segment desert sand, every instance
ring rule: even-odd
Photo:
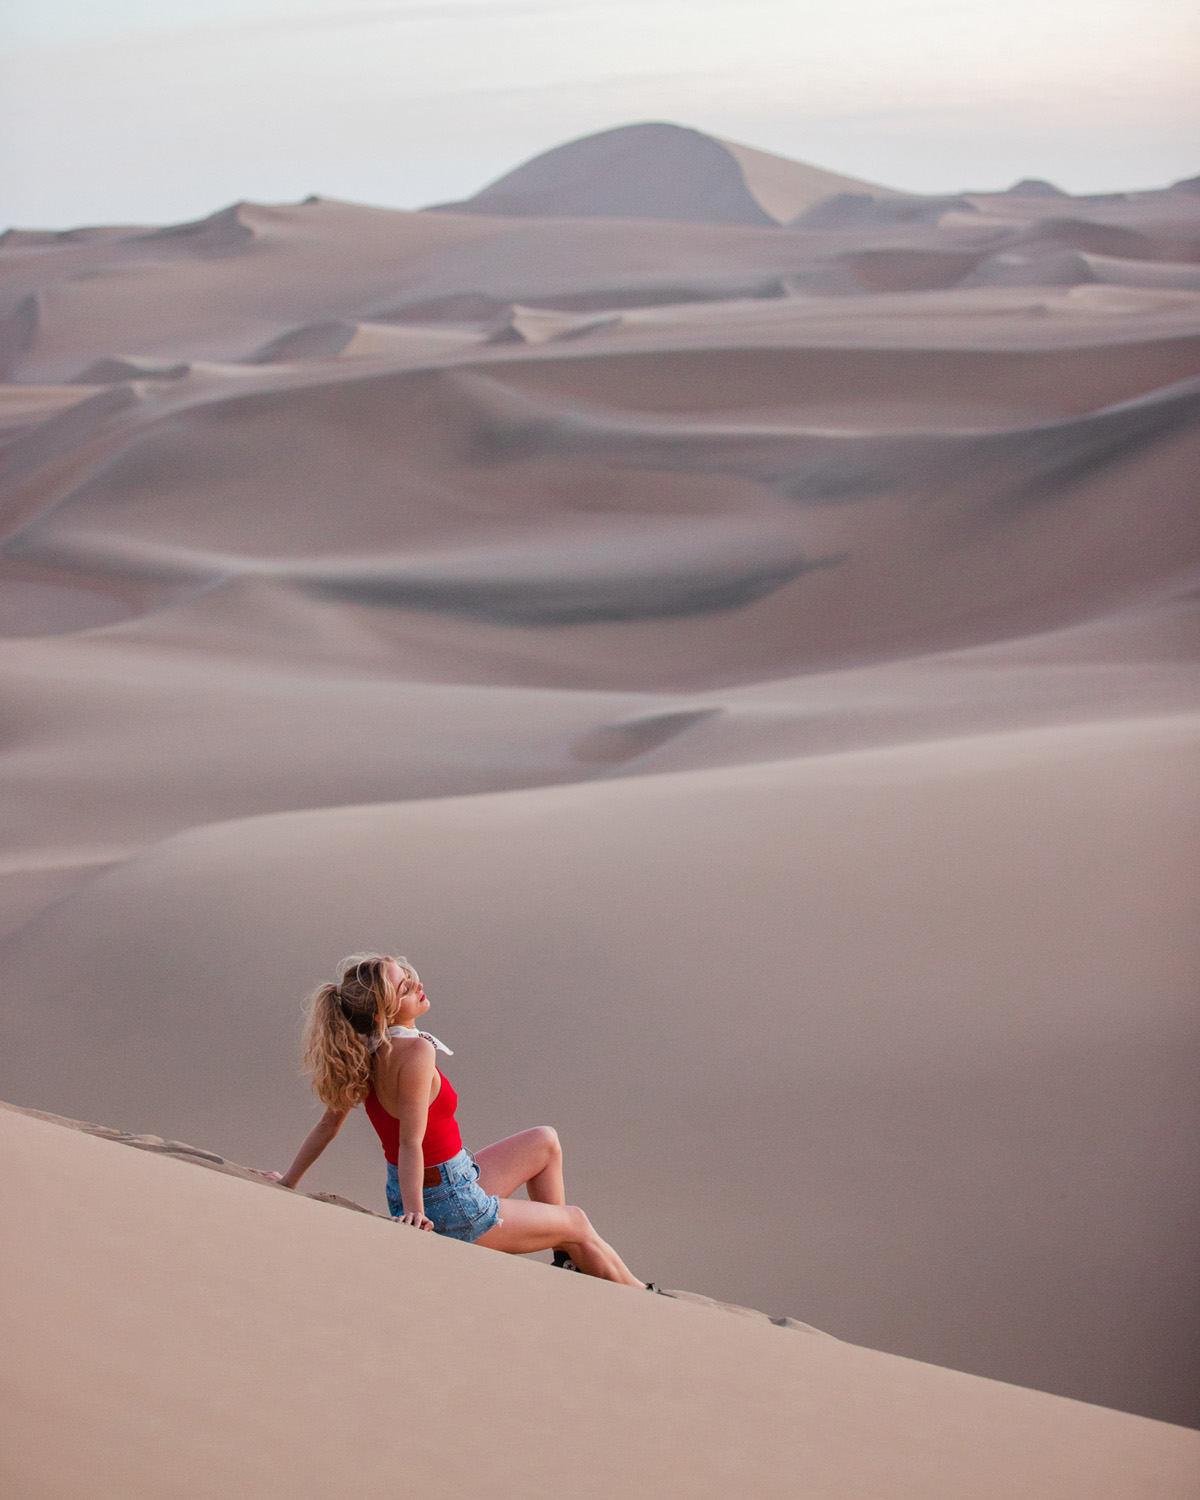
[[[883,1493],[901,1500],[1042,1500],[1122,1500],[1133,1493],[1177,1500],[1193,1495],[1200,1434],[854,1347],[815,1331],[577,1277],[396,1226],[0,1110],[0,1178],[10,1212],[1,1231],[7,1272],[20,1278],[21,1299],[5,1299],[5,1364],[27,1372],[4,1393],[6,1490],[23,1496],[248,1495],[306,1500],[344,1491],[383,1495],[420,1488],[517,1500],[570,1493],[581,1497],[803,1493],[824,1500]]]
[[[467,202],[409,213],[329,201],[228,207],[193,225],[7,233],[0,241],[0,645],[8,831],[0,873],[0,1099],[179,1140],[258,1167],[282,1166],[314,1115],[296,1066],[299,1000],[347,950],[403,951],[420,967],[474,1147],[533,1123],[560,1128],[571,1191],[641,1276],[820,1327],[819,1341],[686,1305],[642,1304],[482,1252],[400,1243],[391,1228],[6,1117],[4,1158],[68,1265],[88,1242],[53,1228],[99,1212],[93,1295],[125,1265],[194,1264],[200,1247],[154,1217],[212,1212],[215,1236],[258,1244],[260,1272],[211,1295],[237,1323],[272,1256],[320,1256],[408,1257],[397,1337],[460,1297],[513,1339],[548,1294],[560,1350],[637,1342],[702,1385],[728,1364],[776,1390],[794,1380],[850,1435],[875,1389],[895,1420],[910,1399],[982,1455],[970,1433],[1030,1417],[1052,1449],[1091,1462],[1086,1432],[1174,1434],[912,1364],[915,1360],[1172,1423],[1200,1425],[1196,895],[1200,876],[1200,521],[1200,185],[1074,199],[1045,183],[922,199],[667,126],[642,126],[550,152]],[[306,1183],[383,1208],[378,1146],[356,1119]],[[308,1341],[337,1344],[360,1314],[308,1308]],[[1010,1449],[995,1494],[1110,1492],[1025,1482]],[[814,1460],[814,1493],[854,1493],[837,1452]],[[764,1416],[758,1460],[809,1474],[776,1432]],[[140,1320],[156,1321],[169,1283],[139,1269]],[[10,1227],[14,1266],[40,1264],[45,1242]],[[287,1362],[283,1344],[246,1357],[257,1381]],[[707,1423],[699,1385],[671,1420]],[[127,1369],[158,1369],[134,1339]],[[893,1433],[863,1451],[894,1463]]]

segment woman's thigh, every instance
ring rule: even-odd
[[[485,1192],[506,1199],[521,1186],[542,1171],[549,1161],[549,1145],[550,1133],[542,1127],[536,1127],[496,1142],[475,1153],[475,1159],[480,1171],[479,1183]]]
[[[524,1254],[573,1243],[579,1234],[581,1214],[579,1210],[571,1206],[547,1204],[519,1199],[501,1199],[500,1212],[503,1222],[497,1224],[473,1243],[512,1254]]]

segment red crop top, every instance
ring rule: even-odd
[[[423,1159],[426,1167],[437,1165],[450,1159],[462,1150],[462,1141],[455,1115],[458,1100],[455,1090],[438,1068],[441,1085],[439,1092],[429,1107],[426,1128],[422,1143]],[[379,1099],[372,1084],[364,1103],[367,1115],[380,1139],[388,1163],[397,1164],[399,1136],[397,1119],[387,1111]]]

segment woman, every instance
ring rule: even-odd
[[[455,1116],[457,1095],[435,1063],[438,1049],[451,1056],[448,1048],[414,1026],[430,1005],[416,972],[406,959],[371,954],[350,956],[341,963],[338,983],[321,985],[310,997],[304,1042],[304,1063],[325,1111],[285,1173],[264,1174],[292,1189],[335,1137],[352,1108],[363,1102],[388,1159],[387,1198],[393,1217],[406,1224],[515,1255],[554,1248],[556,1264],[625,1285],[645,1287],[598,1235],[581,1209],[565,1204],[560,1143],[552,1127],[536,1127],[487,1147],[474,1158],[463,1149]],[[510,1197],[524,1183],[530,1201]]]

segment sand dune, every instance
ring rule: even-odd
[[[1191,1493],[1199,1440],[1180,1429],[972,1378],[673,1298],[652,1297],[397,1229],[392,1225],[1,1111],[4,1193],[24,1214],[4,1220],[5,1270],[23,1285],[23,1297],[6,1301],[5,1346],[11,1360],[5,1413],[7,1475],[20,1493],[212,1495],[325,1496],[352,1472],[358,1485],[382,1490],[396,1483],[395,1400],[411,1383],[412,1350],[420,1348],[420,1399],[425,1421],[404,1439],[405,1484],[460,1489],[481,1485],[498,1497],[559,1495],[564,1471],[582,1497],[766,1493],[795,1486],[816,1497],[882,1492],[903,1496],[1118,1500],[1147,1493],[1173,1500]],[[494,1425],[502,1422],[510,1441],[496,1443]]]
[[[509,172],[467,200],[437,206],[441,210],[506,216],[643,218],[753,225],[788,222],[810,206],[836,193],[858,191],[885,198],[902,196],[893,191],[671,124],[646,123],[601,132],[547,151]]]
[[[655,1278],[789,1314],[853,1340],[1122,1407],[1189,1419],[1196,1347],[1180,1325],[1193,1241],[1192,1071],[1195,853],[1196,716],[1128,721],[674,773],[696,724],[641,758],[644,774],[500,794],[263,817],[186,832],[102,876],[8,940],[9,1039],[32,1097],[103,1120],[123,1101],[131,1124],[269,1162],[286,1154],[308,1113],[294,1077],[295,996],[328,947],[345,947],[364,929],[421,952],[440,1027],[452,1042],[468,1137],[477,1144],[543,1118],[559,1124],[571,1156],[573,1189]],[[317,1181],[380,1205],[378,1152],[360,1128]],[[79,1060],[64,1078],[59,1037],[69,1028]],[[721,1037],[730,1019],[738,1030],[733,1061]]]
[[[564,1130],[577,1191],[646,1273],[729,1302],[791,1314],[844,1340],[1175,1422],[1200,1423],[1195,1330],[1195,912],[1199,722],[1200,195],[1188,186],[1079,199],[1028,181],[1004,194],[899,195],[668,126],[572,142],[447,211],[400,213],[317,199],[286,207],[239,203],[188,226],[7,234],[0,242],[0,644],[8,834],[0,867],[0,1097],[274,1165],[311,1118],[295,1069],[296,1004],[344,950],[399,947],[419,962],[455,1060],[471,1144],[547,1119]],[[1036,1409],[1047,1475],[1077,1409],[907,1366],[886,1391],[965,1392],[961,1433]],[[376,1148],[352,1127],[315,1181],[380,1206]],[[431,1285],[543,1289],[541,1270],[422,1258]],[[830,1494],[856,1473],[841,1447],[817,1473]],[[936,1481],[959,1494],[980,1471],[955,1457]],[[1010,1465],[983,1494],[1037,1493]],[[325,1213],[262,1193],[270,1214]],[[692,1348],[676,1322],[661,1348]]]
[[[501,642],[475,631],[479,649],[534,654],[524,680],[545,681],[539,662],[549,648],[578,687],[695,687],[956,646],[1072,622],[1178,579],[1183,587],[1198,562],[1190,479],[1200,438],[1196,380],[1179,382],[1084,414],[1023,425],[872,433],[869,421],[831,428],[693,409],[675,418],[644,413],[643,401],[667,402],[696,365],[659,360],[636,381],[617,358],[480,365],[467,372],[458,354],[453,369],[349,373],[272,390],[252,373],[111,388],[48,422],[10,449],[10,560],[114,593],[144,616],[172,603],[174,629],[215,590],[252,578],[388,613],[386,630],[427,614],[461,640],[477,625],[518,631]],[[611,621],[622,634],[528,641],[527,626],[583,627]],[[1066,548],[1044,569],[1047,548],[1103,515],[1105,541]],[[1126,481],[1132,464],[1141,462],[1153,493],[1132,492]],[[611,407],[616,385],[643,410]],[[280,497],[269,510],[253,500],[269,489]]]

